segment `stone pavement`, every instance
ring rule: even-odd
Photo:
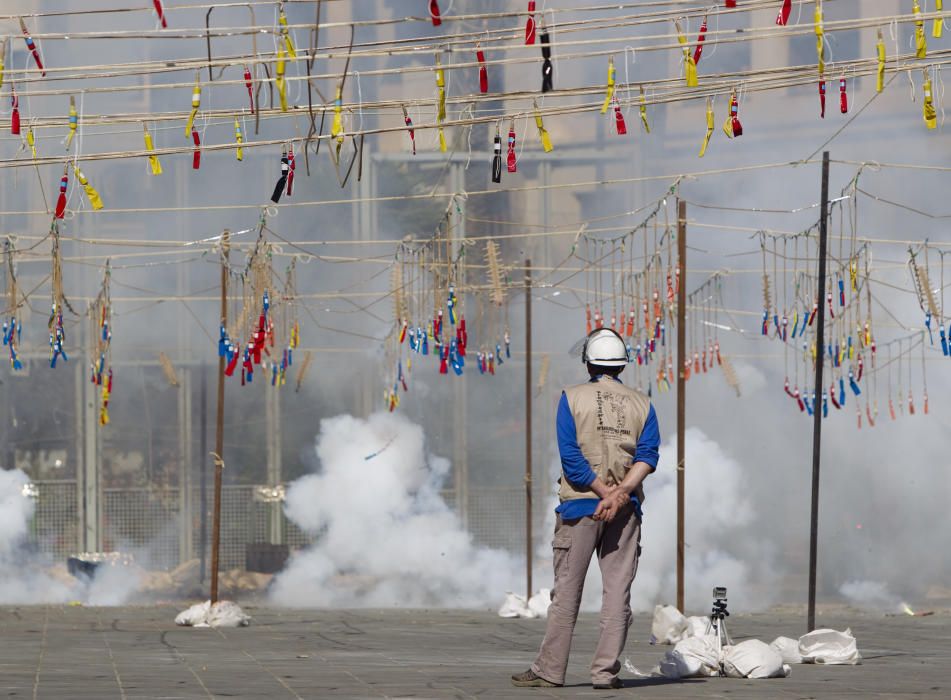
[[[625,688],[615,691],[592,691],[586,672],[598,627],[596,616],[582,615],[576,633],[566,689],[515,689],[508,676],[529,666],[542,635],[543,620],[500,620],[492,612],[389,610],[295,610],[245,606],[254,619],[248,628],[220,630],[177,628],[172,619],[185,605],[146,607],[96,608],[60,606],[0,607],[0,697],[92,699],[121,698],[490,698],[494,700],[536,698],[892,698],[951,697],[951,613],[944,611],[929,617],[889,616],[839,609],[819,615],[820,627],[852,628],[866,662],[856,667],[795,666],[789,678],[768,680],[699,679],[676,682],[627,679]],[[735,641],[754,636],[768,642],[780,634],[795,637],[805,631],[803,613],[786,609],[751,615],[732,614],[728,624]],[[625,652],[637,668],[648,671],[666,649],[648,645],[650,617],[638,614]]]

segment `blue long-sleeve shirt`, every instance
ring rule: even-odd
[[[563,477],[576,487],[586,487],[595,481],[596,475],[582,452],[577,440],[576,425],[566,396],[563,391],[558,407],[556,419],[556,431],[563,473]],[[654,471],[659,459],[659,445],[660,441],[658,423],[652,404],[638,440],[634,461],[647,463]],[[556,509],[563,519],[570,520],[593,515],[597,508],[600,499],[596,497],[589,499],[574,499],[563,502]],[[631,499],[638,517],[642,517],[641,506],[638,498],[632,494]],[[594,377],[591,381],[597,381],[598,377]]]

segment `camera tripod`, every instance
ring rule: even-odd
[[[722,597],[715,596],[710,617],[713,631],[717,638],[717,652],[718,664],[721,657],[723,645],[730,646],[732,643],[727,630],[725,619],[730,614],[727,609],[727,601],[724,588]],[[720,662],[719,675],[724,676],[725,674],[721,663]]]

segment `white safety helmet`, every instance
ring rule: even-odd
[[[590,363],[598,366],[615,367],[625,366],[629,361],[627,346],[619,334],[610,328],[601,328],[592,332],[586,339],[582,354],[582,362],[586,364]]]

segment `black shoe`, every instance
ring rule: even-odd
[[[606,683],[593,683],[593,689],[602,690],[615,689],[619,689],[624,687],[622,682],[620,678],[614,677],[610,682]]]
[[[513,685],[517,687],[562,687],[563,684],[553,683],[539,676],[530,669],[519,674],[515,674],[511,677]]]

